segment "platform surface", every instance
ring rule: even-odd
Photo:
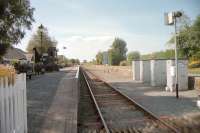
[[[60,82],[59,86],[52,104],[48,112],[42,129],[42,133],[76,133],[77,131],[77,79],[75,78],[76,74],[76,71],[74,67],[73,69],[69,70],[69,72],[64,76]]]
[[[29,98],[29,132],[32,133],[36,132],[45,133],[77,133],[77,125],[78,93],[77,80],[76,76],[77,68],[74,67],[72,68],[63,69],[61,72],[53,73],[48,73],[41,77],[38,77],[41,79],[36,79],[32,81],[28,81],[33,83],[38,84],[35,88],[32,85],[32,90],[38,90],[38,92],[32,92],[36,95],[35,97],[31,99]],[[29,94],[33,97],[34,94]],[[57,82],[55,81],[58,80]],[[32,83],[27,83],[30,84]],[[44,89],[45,91],[42,90]]]

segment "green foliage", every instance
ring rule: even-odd
[[[75,65],[79,65],[80,63],[79,59],[69,59],[67,58],[63,55],[59,55],[58,58],[58,65],[62,67],[70,66]]]
[[[127,45],[125,41],[119,38],[116,38],[113,43],[110,50],[108,52],[109,57],[109,61],[111,65],[119,65],[121,61],[125,60],[126,58],[126,54],[127,50],[126,45]]]
[[[96,56],[96,61],[97,65],[101,65],[103,62],[103,53],[102,52],[98,52]]]
[[[58,58],[58,64],[63,67],[68,65],[69,63],[69,59],[68,59],[63,55],[59,55]]]
[[[190,68],[200,68],[200,60],[198,61],[194,61],[190,62],[189,67]]]
[[[58,71],[59,71],[59,66],[56,64],[51,62],[51,63],[46,64],[45,67],[45,71],[49,72]]]
[[[120,66],[128,66],[129,64],[127,60],[122,61],[120,62]]]
[[[4,48],[0,50],[0,56],[2,56],[10,45],[19,43],[22,38],[24,37],[26,28],[27,29],[31,30],[31,25],[34,20],[33,17],[34,7],[33,9],[30,5],[30,1],[28,0],[22,0],[24,1],[16,0],[1,0],[0,3],[0,48]]]
[[[6,52],[6,51],[10,45],[7,43],[4,44],[0,43],[0,59],[1,61],[1,56],[5,54]]]
[[[44,27],[44,29],[42,33],[42,35],[39,29],[37,31],[32,37],[29,41],[27,48],[27,51],[31,53],[33,51],[33,47],[34,49],[35,47],[40,54],[43,53],[48,53],[48,49],[51,47],[56,47],[57,43],[57,41],[51,37],[49,36],[47,28]],[[41,40],[42,37],[42,41]],[[41,44],[42,43],[42,46]]]
[[[143,57],[140,57],[144,60],[151,59],[174,59],[175,55],[175,51],[172,49],[168,49],[168,50],[156,52],[150,53],[152,54],[147,54],[141,56]],[[178,52],[178,57],[180,58],[184,58],[183,53],[182,55],[181,51]]]
[[[89,62],[87,60],[83,60],[83,64],[87,64]]]
[[[127,56],[127,60],[130,65],[132,61],[135,60],[141,59],[140,58],[140,52],[136,51],[131,51],[133,52],[129,52]]]
[[[200,16],[198,16],[194,22],[193,24],[186,23],[182,23],[180,24],[181,26],[179,30],[179,34],[177,36],[177,44],[180,52],[185,56],[190,58],[195,57],[200,58]],[[173,37],[167,42],[173,44],[174,44],[174,37]]]
[[[70,59],[70,61],[69,62],[73,65],[79,65],[80,63],[79,59]]]

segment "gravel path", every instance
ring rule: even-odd
[[[43,75],[35,76],[34,76],[32,80],[27,80],[27,102],[28,108],[28,127],[29,133],[39,133],[41,129],[41,127],[44,121],[45,117],[45,116],[51,105],[57,90],[57,87],[62,78],[64,77],[65,73],[66,72],[55,72],[51,73],[47,73]]]

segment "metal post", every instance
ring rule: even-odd
[[[42,30],[41,32],[41,60],[43,63],[43,53],[42,40]]]
[[[175,59],[176,71],[176,75],[175,79],[176,77],[175,82],[176,96],[177,100],[179,98],[178,89],[178,56],[177,43],[177,32],[176,21],[176,17],[174,14],[174,18],[175,32]]]
[[[34,57],[33,69],[33,73],[35,76],[35,68],[36,58],[35,60],[36,56],[35,55],[36,51],[34,49],[33,59]]]
[[[41,54],[43,54],[43,50],[42,43],[42,31],[41,33]]]

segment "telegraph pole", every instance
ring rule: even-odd
[[[176,67],[175,72],[176,70],[175,74],[176,72],[175,77],[176,75],[175,79],[175,83],[176,95],[177,100],[179,97],[178,88],[179,90],[178,79],[178,57],[177,42],[177,18],[182,16],[182,12],[178,11],[175,12],[165,13],[165,24],[168,25],[174,25],[175,31],[174,41],[175,43],[175,69]]]
[[[175,45],[175,60],[176,70],[176,74],[175,74],[176,76],[175,79],[176,77],[175,82],[176,96],[177,100],[179,98],[178,87],[178,57],[177,42],[177,27],[176,22],[177,24],[175,13],[174,14],[174,21],[175,35],[174,39]]]

